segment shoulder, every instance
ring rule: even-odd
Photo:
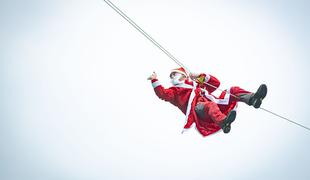
[[[184,84],[193,86],[193,81],[192,81],[188,79],[187,78],[184,82]]]

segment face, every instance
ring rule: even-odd
[[[170,79],[173,79],[184,80],[186,77],[182,74],[176,72],[172,72],[170,75]]]
[[[181,82],[187,78],[182,74],[175,72],[174,72],[170,74],[171,83],[174,85],[176,85],[181,83],[183,83]]]

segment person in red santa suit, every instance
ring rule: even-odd
[[[161,99],[169,102],[179,108],[186,116],[185,120],[186,122],[184,129],[189,129],[194,123],[197,129],[203,136],[207,136],[216,132],[222,129],[224,133],[229,133],[231,129],[231,123],[236,119],[236,113],[235,109],[238,102],[243,102],[258,109],[267,93],[267,89],[266,85],[262,84],[255,93],[248,91],[236,86],[235,87],[231,87],[229,92],[223,91],[219,98],[218,98],[211,94],[213,92],[219,87],[220,83],[218,79],[211,75],[203,73],[198,74],[192,73],[189,76],[183,68],[178,68],[171,71],[170,78],[172,85],[170,88],[164,88],[158,80],[155,72],[147,79],[152,81],[152,85],[157,96]],[[193,82],[189,79],[193,79]]]

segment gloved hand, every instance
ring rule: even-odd
[[[196,80],[199,76],[201,74],[195,73],[190,72],[189,75],[192,80]]]
[[[151,76],[150,74],[150,76],[146,79],[149,80],[157,79],[157,75],[154,71]]]
[[[205,75],[201,73],[190,73],[189,75],[191,79],[196,81],[200,83],[203,83],[205,79]]]

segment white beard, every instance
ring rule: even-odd
[[[172,86],[173,84],[174,86],[177,85],[181,84],[185,81],[181,81],[180,78],[183,76],[179,74],[175,76],[173,76],[175,77],[171,79]]]

